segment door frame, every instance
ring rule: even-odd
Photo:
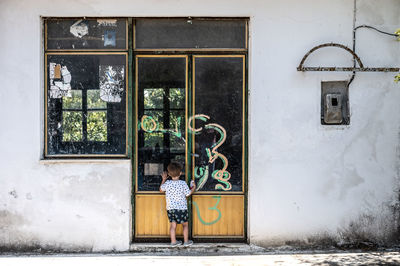
[[[164,242],[168,241],[169,237],[165,237],[161,238],[153,237],[140,238],[136,237],[136,219],[135,215],[136,211],[137,180],[138,146],[137,148],[138,107],[137,103],[138,99],[137,68],[137,56],[159,57],[164,56],[187,56],[186,95],[186,104],[185,108],[186,124],[188,118],[194,114],[194,88],[192,88],[194,81],[194,69],[193,65],[195,56],[222,56],[231,55],[244,57],[243,74],[243,140],[242,161],[243,165],[242,170],[242,192],[236,192],[224,193],[224,195],[243,195],[243,237],[239,238],[195,238],[199,242],[249,242],[248,229],[248,87],[249,83],[248,66],[249,55],[248,51],[249,47],[249,17],[215,17],[211,18],[203,17],[197,17],[193,19],[225,20],[226,19],[242,19],[246,20],[245,39],[245,48],[219,48],[209,49],[205,48],[175,49],[136,49],[135,42],[135,18],[129,18],[129,71],[129,86],[131,93],[129,97],[130,110],[129,115],[129,121],[131,126],[129,131],[129,144],[132,144],[130,148],[132,172],[131,203],[131,214],[130,235],[131,243],[140,242]],[[186,181],[191,180],[194,166],[191,156],[193,145],[191,141],[195,140],[189,135],[187,123],[185,127],[186,141],[185,155]],[[189,235],[192,236],[192,223],[193,219],[192,214],[192,196],[188,200],[189,222],[190,222]],[[219,192],[195,192],[195,195],[217,195]],[[149,192],[141,194],[152,195],[162,195],[158,192]],[[187,19],[182,17],[175,17],[178,18]]]
[[[154,236],[145,237],[136,235],[136,195],[160,195],[161,193],[157,191],[145,192],[146,191],[139,192],[137,187],[138,169],[138,113],[138,58],[144,57],[145,58],[180,57],[186,58],[186,86],[185,90],[186,96],[185,105],[185,131],[186,143],[185,152],[186,156],[185,161],[186,182],[192,179],[194,164],[193,156],[189,156],[193,150],[194,138],[188,131],[188,118],[194,114],[195,108],[195,82],[194,78],[195,70],[194,65],[196,57],[243,57],[243,110],[242,123],[243,142],[242,161],[243,165],[242,170],[242,183],[243,181],[242,191],[228,192],[223,193],[223,195],[243,195],[243,219],[244,225],[243,232],[243,236],[237,237],[193,237],[192,233],[193,209],[192,211],[193,201],[191,196],[188,201],[189,221],[189,236],[200,242],[248,242],[248,194],[248,53],[243,51],[231,52],[195,52],[183,51],[176,53],[171,53],[170,51],[158,52],[138,52],[133,55],[134,68],[133,66],[135,90],[132,95],[134,107],[132,134],[133,139],[132,174],[132,234],[131,236],[132,242],[164,242],[168,241],[169,237],[152,237]],[[215,195],[220,194],[220,192],[196,192],[192,195]]]

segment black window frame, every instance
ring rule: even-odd
[[[129,25],[131,24],[128,18],[124,17],[92,17],[88,18],[84,17],[76,17],[62,18],[44,17],[42,20],[44,31],[43,30],[44,45],[43,49],[44,61],[44,124],[44,140],[43,159],[98,159],[107,158],[111,159],[116,158],[130,158],[131,154],[129,142],[131,125],[128,117],[131,113],[130,88],[130,78],[129,74],[130,68],[129,59],[131,50],[128,44],[131,40],[129,32]],[[63,54],[78,55],[121,55],[125,57],[123,64],[124,68],[124,89],[122,102],[124,106],[122,107],[124,115],[123,124],[125,128],[120,135],[125,137],[120,138],[120,144],[123,149],[121,152],[106,152],[112,150],[116,150],[119,148],[110,149],[110,144],[102,150],[99,147],[103,141],[93,141],[88,138],[87,121],[89,113],[99,111],[106,111],[106,117],[107,129],[109,126],[109,102],[106,108],[88,108],[87,91],[92,90],[88,88],[82,90],[82,104],[81,109],[70,109],[61,107],[57,114],[62,117],[64,111],[80,112],[82,117],[82,139],[81,144],[83,148],[74,151],[69,153],[54,153],[49,148],[49,130],[48,126],[49,112],[49,91],[48,76],[49,72],[47,59],[49,55],[65,55]],[[74,50],[68,49],[47,49],[47,22],[51,20],[82,20],[94,20],[98,19],[105,20],[113,20],[117,19],[125,21],[126,27],[125,31],[126,45],[124,48],[120,49],[107,48],[103,49],[78,49]],[[63,143],[71,143],[71,145],[79,145],[79,141],[69,141]]]

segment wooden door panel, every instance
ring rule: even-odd
[[[169,223],[166,211],[165,195],[161,194],[159,195],[136,195],[136,204],[135,215],[136,219],[135,228],[135,237],[169,237]],[[182,226],[178,224],[177,231],[177,236],[182,236]]]
[[[193,223],[193,237],[244,237],[244,195],[193,195],[193,207],[192,211]]]

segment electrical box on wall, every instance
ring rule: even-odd
[[[348,99],[348,81],[322,81],[321,84],[321,124],[326,125],[347,125],[350,123],[350,119]]]

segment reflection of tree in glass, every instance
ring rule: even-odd
[[[185,93],[184,89],[180,88],[174,88],[169,90],[169,97],[170,107],[173,108],[184,108]]]
[[[162,109],[163,107],[163,101],[164,89],[160,88],[152,88],[150,89],[144,89],[144,108],[147,109],[153,109],[158,108]]]
[[[107,140],[107,122],[106,111],[91,111],[89,112],[88,113],[87,122],[87,126],[88,140],[91,141],[97,141],[106,142]]]
[[[62,138],[64,142],[69,141],[82,141],[82,114],[81,112],[69,111],[63,111],[62,116],[62,129],[63,133]]]
[[[151,117],[152,121],[144,121],[153,126],[153,120],[157,126],[153,133],[148,132],[144,134],[145,147],[155,147],[157,143],[159,146],[163,147],[163,134],[169,135],[170,141],[170,148],[180,149],[183,148],[185,144],[183,138],[185,129],[184,125],[185,121],[184,109],[185,103],[185,90],[180,88],[172,88],[168,89],[160,88],[146,88],[144,91],[144,115]],[[169,111],[170,115],[169,119],[170,119],[169,125],[164,125],[163,111],[156,111],[153,109],[163,109],[164,112]],[[182,111],[174,110],[168,110],[168,105],[164,106],[164,100],[169,100],[169,109],[182,109]],[[147,131],[146,125],[140,129]],[[169,95],[165,94],[169,89]]]
[[[87,104],[88,108],[107,108],[107,103],[100,98],[100,90],[87,90]]]
[[[185,90],[181,88],[173,88],[169,89],[169,95],[166,95],[166,89],[160,88],[147,88],[149,89],[144,89],[144,108],[147,109],[153,109],[158,108],[162,109],[163,107],[164,95],[167,99],[168,97],[170,108],[184,108],[185,94]]]
[[[71,90],[71,97],[65,97],[65,95],[62,99],[62,105],[63,109],[81,109],[82,107],[82,91],[80,90]]]
[[[144,146],[147,147],[154,147],[158,144],[159,147],[162,147],[163,141],[163,133],[147,133],[147,131],[144,135]]]

